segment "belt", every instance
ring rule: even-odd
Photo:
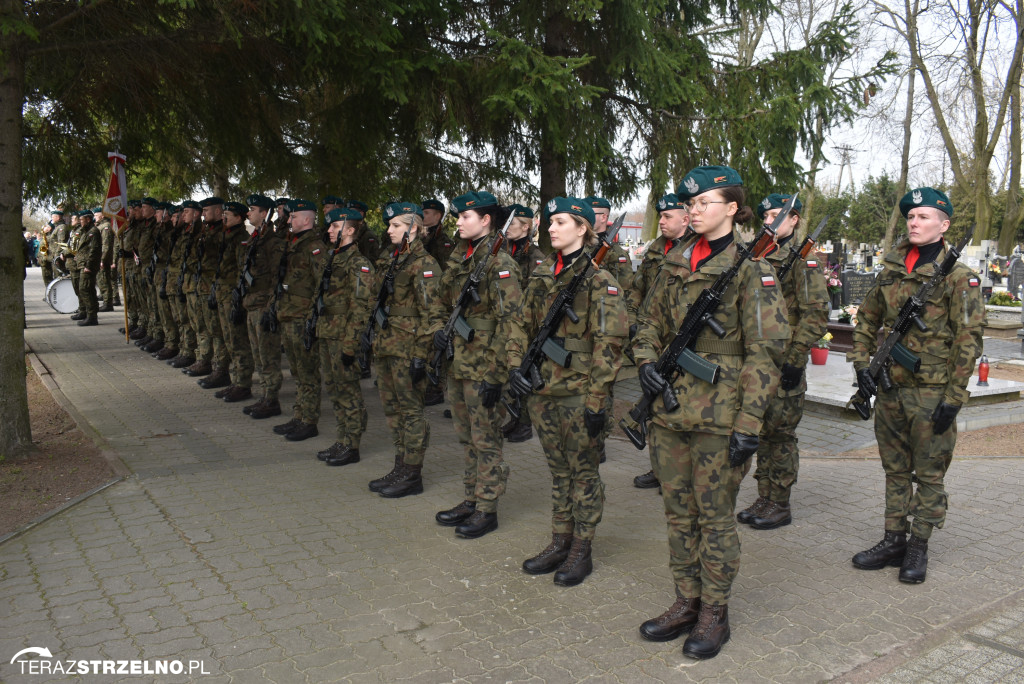
[[[324,313],[328,315],[343,315],[348,313],[349,307],[345,305],[331,305],[324,308]]]
[[[580,353],[587,353],[589,354],[593,352],[593,344],[588,340],[569,338],[562,340],[562,346],[566,351]]]
[[[742,342],[738,340],[724,340],[708,337],[699,337],[695,340],[694,351],[700,353],[710,353],[722,355],[743,356],[746,352],[745,348]]]
[[[391,306],[388,310],[388,316],[418,317],[420,313],[419,309],[415,307],[401,306]]]
[[[494,332],[497,328],[497,322],[489,319],[473,318],[466,318],[466,323],[471,327],[476,330]]]

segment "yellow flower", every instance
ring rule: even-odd
[[[829,342],[833,339],[833,335],[829,332],[827,332],[822,338],[825,342]]]

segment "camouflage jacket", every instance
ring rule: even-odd
[[[358,246],[354,243],[334,254],[333,261],[329,249],[320,270],[310,274],[318,293],[328,261],[332,263],[332,272],[324,298],[324,310],[317,323],[317,338],[342,341],[342,352],[353,357],[359,353],[359,336],[366,326],[373,304],[373,269],[370,263],[358,250]]]
[[[626,301],[631,323],[635,323],[640,310],[652,294],[653,285],[666,256],[666,248],[668,241],[665,236],[661,235],[650,244],[640,265],[634,275],[630,286],[627,290]],[[671,249],[676,249],[688,241],[681,238],[673,242]]]
[[[309,315],[319,282],[314,276],[322,271],[323,264],[329,250],[319,238],[318,231],[311,229],[291,236],[286,245],[286,269],[283,282],[283,291],[277,303],[277,313],[280,321],[288,321],[303,320]]]
[[[437,226],[424,230],[427,236],[424,240],[424,248],[438,263],[441,267],[442,271],[446,271],[449,265],[448,260],[455,247],[457,240],[449,235],[445,231],[443,222]]]
[[[945,386],[944,401],[957,406],[966,404],[969,395],[966,389],[982,349],[982,332],[985,316],[985,308],[981,295],[980,278],[970,269],[959,261],[928,299],[922,317],[928,329],[925,333],[912,326],[901,343],[921,359],[920,371],[915,375],[897,363],[891,364],[890,375],[895,384],[905,388],[920,385]],[[853,338],[853,349],[847,356],[857,370],[867,367],[877,346],[876,332],[881,326],[886,334],[890,332],[902,306],[935,272],[947,253],[945,246],[933,262],[923,265],[908,274],[903,260],[911,245],[905,241],[884,256],[884,267],[859,308]]]
[[[249,270],[252,281],[243,300],[243,306],[249,311],[259,311],[269,304],[278,281],[279,269],[286,247],[286,233],[280,233],[269,224],[261,228],[256,229],[242,247],[247,253],[254,240],[255,245]],[[244,268],[245,253],[241,261]]]
[[[381,357],[388,356],[406,359],[419,358],[429,362],[433,348],[432,336],[444,326],[442,308],[439,304],[440,288],[440,268],[435,259],[427,253],[419,240],[413,240],[408,251],[398,258],[393,293],[388,300],[389,312],[387,329],[379,330],[374,342],[374,354]],[[393,255],[389,251],[382,253],[377,264],[373,293],[378,292]]]
[[[114,247],[116,239],[110,219],[104,217],[99,222],[97,226],[101,234],[101,268],[109,268],[112,264],[114,260]]]
[[[698,337],[693,351],[721,368],[720,379],[714,386],[686,372],[680,373],[673,385],[681,404],[675,412],[667,413],[659,397],[652,406],[653,421],[670,430],[726,435],[734,431],[749,435],[759,435],[768,401],[776,395],[780,379],[781,354],[791,336],[785,302],[771,266],[764,261],[754,262],[746,260],[727,290],[713,318],[727,331],[721,340],[707,327]],[[671,343],[690,306],[715,279],[736,261],[736,241],[711,258],[695,273],[690,271],[690,255],[697,240],[692,238],[665,256],[648,301],[639,311],[637,334],[632,347],[637,366],[656,361],[666,346]],[[743,238],[735,234],[737,243]]]
[[[140,221],[136,228],[136,249],[140,261],[139,265],[143,272],[150,266],[154,250],[156,246],[156,240],[161,226],[158,226],[154,217]],[[164,236],[160,235],[161,241]]]
[[[170,276],[169,269],[171,254],[180,239],[181,229],[175,226],[171,220],[156,225],[156,238],[154,248],[157,258],[155,281],[159,287],[163,279],[163,272],[168,270],[168,279]]]
[[[203,239],[203,226],[200,219],[196,219],[191,225],[185,225],[182,229],[182,236],[177,245],[175,252],[181,250],[179,255],[172,254],[172,265],[177,260],[179,272],[175,279],[182,281],[182,293],[189,294],[195,292],[197,279],[195,275],[198,267],[200,245]]]
[[[81,231],[77,249],[76,260],[77,266],[82,269],[87,268],[94,273],[99,270],[102,257],[102,236],[98,228],[93,224],[88,229]]]
[[[210,293],[222,255],[226,246],[222,219],[211,223],[204,223],[199,242],[198,260],[195,279],[196,283],[194,291],[201,296],[206,296]]]
[[[544,262],[545,256],[541,250],[526,237],[519,241],[506,243],[506,247],[509,253],[518,267],[520,276],[520,287],[525,290],[529,278],[537,267]]]
[[[780,284],[787,308],[791,336],[782,361],[798,368],[804,368],[807,362],[809,350],[827,331],[829,302],[824,276],[820,269],[818,260],[813,257],[806,260],[797,259]],[[768,254],[767,261],[777,271],[784,265],[790,254],[789,249],[784,246]],[[779,392],[779,396],[792,396],[806,392],[806,378],[804,377],[795,389]]]
[[[216,297],[219,302],[224,302],[230,300],[232,292],[238,281],[250,236],[243,222],[231,228],[223,227],[223,234],[224,247],[219,268],[216,274]]]
[[[470,343],[457,333],[453,337],[454,356],[449,371],[451,377],[462,380],[483,380],[491,384],[503,385],[508,379],[508,358],[507,347],[510,343],[512,330],[511,319],[520,306],[522,295],[518,268],[508,253],[501,249],[487,265],[477,291],[481,301],[464,308],[463,317],[474,330],[473,339]],[[440,315],[443,320],[447,320],[468,277],[482,259],[490,258],[487,248],[489,236],[482,240],[468,259],[464,250],[459,256],[463,257],[447,269],[441,279]]]
[[[366,259],[372,262],[376,261],[379,257],[384,247],[381,242],[379,236],[370,229],[363,220],[357,230],[355,241],[359,251]]]
[[[622,291],[614,277],[604,270],[591,271],[572,304],[580,322],[574,323],[567,317],[563,318],[556,333],[566,350],[572,352],[572,362],[567,369],[545,357],[540,365],[540,373],[546,385],[537,394],[556,397],[578,396],[583,398],[584,406],[595,412],[601,410],[622,363],[622,353],[628,334],[627,314]],[[509,365],[518,366],[557,294],[579,270],[591,267],[586,256],[588,249],[556,276],[554,272],[557,253],[548,256],[534,271],[525,288],[519,316],[514,317],[509,348]]]
[[[49,254],[53,259],[66,254],[70,233],[68,225],[64,221],[60,221],[54,224],[49,237]]]
[[[117,246],[126,253],[125,260],[125,268],[128,272],[134,270],[139,265],[136,263],[137,253],[137,222],[132,219],[125,223],[118,236],[117,241]]]
[[[628,254],[624,248],[618,243],[613,243],[609,251],[602,264],[602,268],[612,274],[625,293],[629,290],[633,276],[632,263]]]

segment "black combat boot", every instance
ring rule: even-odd
[[[424,406],[432,406],[444,403],[444,393],[440,389],[440,388],[434,385],[429,385],[425,391],[424,396]]]
[[[155,354],[157,359],[166,361],[173,358],[177,357],[179,353],[178,349],[171,347],[164,347]]]
[[[211,374],[213,371],[211,362],[203,359],[199,359],[192,364],[182,369],[183,373],[191,377],[202,377]]]
[[[511,443],[518,443],[530,440],[533,436],[532,426],[528,424],[524,424],[516,422],[515,426],[505,435],[505,440]]]
[[[476,510],[476,502],[470,501],[463,501],[453,508],[438,512],[435,516],[435,521],[444,526],[457,526],[469,518]]]
[[[870,549],[856,554],[852,560],[854,566],[860,569],[871,570],[877,570],[889,566],[901,566],[907,550],[906,533],[886,530],[883,540]]]
[[[635,477],[633,481],[634,487],[643,489],[654,488],[660,485],[658,478],[654,474],[652,470],[644,474]]]
[[[402,464],[400,472],[397,473],[392,482],[387,485],[379,491],[379,495],[386,498],[401,498],[406,496],[419,494],[423,492],[423,484],[421,475],[422,465]]]
[[[591,553],[591,540],[584,540],[574,536],[568,555],[565,560],[555,573],[554,578],[554,583],[563,586],[574,586],[579,584],[592,572],[593,568]]]
[[[265,401],[262,406],[257,406],[252,408],[249,414],[251,418],[259,420],[281,415],[282,411],[279,401],[276,399]]]
[[[139,339],[134,342],[135,346],[139,347],[140,349],[151,343],[154,339],[152,336],[147,334],[147,335]]]
[[[308,423],[302,422],[301,424],[284,436],[289,441],[303,441],[310,438],[318,436],[318,426],[314,423]]]
[[[402,456],[396,454],[393,469],[380,478],[371,481],[368,486],[370,491],[379,493],[382,489],[390,484],[400,471],[403,461]]]
[[[136,328],[129,333],[129,339],[138,341],[136,340],[144,339],[147,335],[146,330],[138,326],[134,326]]]
[[[256,402],[252,404],[248,405],[243,408],[243,413],[246,415],[251,415],[252,410],[263,406],[266,402],[266,397],[262,397]]]
[[[221,389],[214,393],[214,397],[219,399],[223,399],[235,386],[234,384],[231,384],[226,387]]]
[[[87,315],[84,311],[77,311],[68,318],[71,320],[78,321],[86,319]]]
[[[478,538],[498,528],[498,520],[496,512],[487,512],[476,510],[469,518],[455,528],[455,532],[456,536],[469,539]]]
[[[246,400],[252,398],[251,387],[243,387],[235,385],[230,392],[226,393],[223,398],[226,403],[233,403]]]
[[[902,563],[898,577],[900,582],[911,583],[920,583],[925,582],[928,557],[927,552],[928,540],[917,537],[912,534],[907,543],[905,556]]]
[[[286,435],[298,428],[303,423],[299,418],[294,418],[286,423],[278,425],[273,427],[273,433],[280,435]]]
[[[105,305],[98,310],[101,312],[113,312],[114,310],[114,304],[112,303],[105,303]]]
[[[707,659],[716,656],[731,636],[728,620],[728,614],[727,605],[715,605],[702,603],[697,623],[684,643],[682,651],[684,655],[697,659]]]
[[[752,528],[759,530],[769,530],[791,524],[792,520],[790,503],[781,503],[769,500],[769,504],[765,507],[751,519],[749,523]]]
[[[326,465],[336,467],[352,464],[360,461],[360,456],[358,448],[348,447],[344,447],[339,444],[336,444],[339,448],[330,454],[325,460]]]
[[[508,422],[501,427],[501,430],[504,437],[507,438],[512,431],[518,426],[518,422],[515,418],[511,418]]]
[[[162,339],[155,338],[147,344],[141,347],[144,352],[151,353],[158,352],[159,350],[164,348],[164,343]]]
[[[224,370],[216,370],[211,374],[198,381],[197,384],[204,389],[213,389],[227,387],[230,383],[230,377],[228,372]]]
[[[639,628],[640,634],[646,640],[659,642],[672,640],[689,631],[696,625],[701,605],[701,597],[693,598],[679,597],[673,605],[664,613],[643,623]]]
[[[195,363],[196,359],[191,355],[183,353],[182,355],[169,362],[169,364],[172,368],[183,369]]]
[[[749,524],[753,518],[761,513],[766,506],[770,503],[770,498],[759,496],[751,506],[737,514],[737,521],[744,524]]]
[[[553,533],[551,543],[537,555],[524,561],[522,565],[524,571],[533,575],[550,573],[558,569],[568,556],[573,537],[572,533]]]
[[[97,316],[93,315],[94,316],[88,316],[78,321],[77,326],[93,326],[98,325],[98,321]]]

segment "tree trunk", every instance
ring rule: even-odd
[[[551,252],[551,244],[545,207],[552,197],[566,196],[566,182],[567,150],[564,133],[568,123],[556,119],[559,114],[564,117],[563,110],[555,110],[541,123],[539,159],[540,163],[540,206],[541,216],[538,239],[540,249],[545,252]],[[570,27],[567,18],[561,10],[557,10],[548,18],[544,43],[544,54],[550,56],[565,56],[567,51],[566,37]]]
[[[1021,187],[1022,143],[1022,117],[1021,94],[1022,70],[1018,69],[1016,81],[1011,85],[1009,120],[1010,124],[1009,157],[1009,177],[1006,207],[999,233],[998,254],[1010,255],[1017,241],[1017,235],[1024,223],[1024,194]],[[1024,16],[1018,19],[1018,30],[1024,23]]]
[[[901,198],[906,194],[907,189],[913,121],[916,70],[911,68],[908,74],[907,105],[903,126],[903,144],[901,158],[901,166],[900,175],[897,186],[897,196]],[[887,252],[892,248],[896,232],[896,228],[899,224],[901,217],[901,213],[898,204],[892,210],[883,241],[883,254]],[[917,13],[917,2],[915,2],[914,12]]]
[[[25,317],[23,286],[25,271],[22,227],[22,111],[24,92],[24,55],[16,33],[0,33],[0,54],[4,55],[4,62],[0,66],[0,459],[22,457],[32,443],[28,408],[23,328]],[[15,0],[5,0],[0,4],[4,18],[22,14],[21,4]]]

